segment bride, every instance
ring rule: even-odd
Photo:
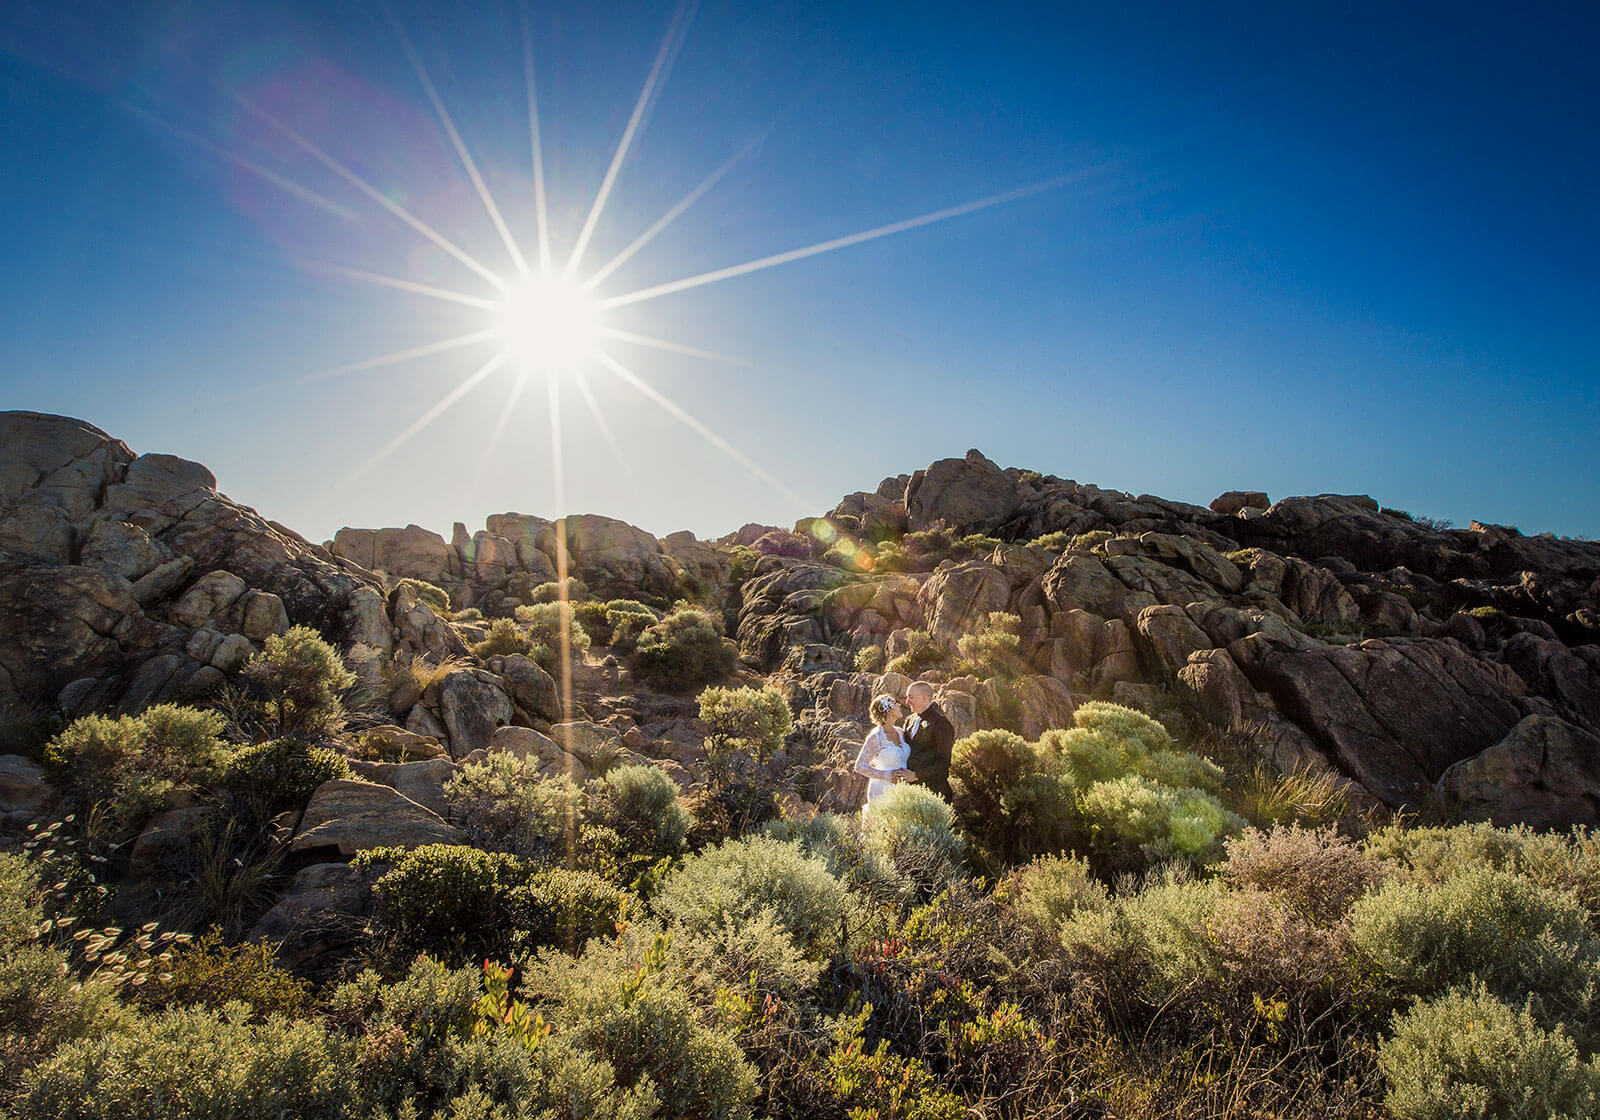
[[[869,778],[863,812],[869,810],[873,802],[895,784],[915,780],[916,774],[906,767],[911,746],[897,724],[903,710],[892,696],[883,693],[874,698],[869,707],[869,712],[875,726],[866,736],[855,763],[855,771]]]

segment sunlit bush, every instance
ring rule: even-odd
[[[591,646],[590,636],[570,612],[570,605],[557,602],[540,602],[533,605],[517,607],[514,612],[516,620],[524,626],[531,647],[527,655],[552,675],[559,673],[562,653],[562,634],[566,634],[568,648],[572,657],[579,659]]]
[[[615,857],[616,835],[596,825],[585,791],[565,775],[541,779],[537,759],[496,751],[480,761],[464,763],[445,785],[446,818],[465,832],[470,842],[480,848],[509,853],[540,864],[564,864],[570,857],[578,867],[608,872]]]
[[[677,692],[722,680],[732,672],[738,654],[734,644],[723,638],[719,621],[706,611],[690,607],[681,607],[641,632],[630,661],[631,670],[645,683],[665,691]]]
[[[931,790],[912,784],[902,784],[894,787],[873,803],[863,818],[863,847],[867,852],[880,858],[907,885],[925,895],[933,894],[961,873],[965,842],[954,828],[954,814],[949,804]]]
[[[824,861],[804,855],[797,846],[759,835],[742,840],[734,840],[692,856],[667,878],[651,903],[657,914],[697,935],[721,927],[724,915],[742,923],[768,911],[807,953],[820,953],[838,942],[841,920],[853,906],[844,885],[830,873]]]
[[[528,633],[511,618],[499,618],[491,621],[485,633],[484,639],[473,646],[473,653],[480,659],[513,654],[530,654],[534,644]]]
[[[163,703],[137,716],[84,716],[68,725],[46,746],[45,763],[79,810],[104,820],[113,839],[133,836],[174,787],[211,784],[221,775],[229,750],[220,737],[225,720],[218,714]]]
[[[297,739],[285,738],[241,748],[228,758],[222,774],[222,784],[239,799],[264,817],[284,810],[304,808],[316,788],[327,781],[351,778],[352,772],[345,758],[333,749],[309,745]]]
[[[1058,938],[1063,924],[1081,909],[1096,909],[1105,905],[1109,896],[1107,889],[1093,874],[1088,863],[1079,857],[1055,855],[1039,857],[1013,872],[996,886],[995,896],[1032,930],[1052,941]]]
[[[354,866],[384,869],[372,885],[375,925],[380,935],[390,940],[403,953],[425,952],[458,962],[490,956],[505,960],[528,925],[530,901],[528,884],[534,869],[524,861],[509,854],[482,851],[462,845],[433,844],[411,849],[374,849],[358,854]]]
[[[396,582],[396,588],[408,588],[418,601],[428,604],[436,613],[442,616],[451,610],[451,601],[447,592],[438,586],[426,581],[411,577],[404,577]]]
[[[296,625],[283,634],[267,637],[260,652],[248,660],[241,672],[262,705],[263,715],[278,734],[318,738],[342,728],[347,715],[341,694],[356,684],[356,676],[346,667],[337,650],[313,628]]]
[[[693,820],[678,800],[679,788],[660,768],[644,765],[628,765],[611,771],[591,786],[595,817],[620,838],[620,852],[639,861],[651,862],[682,853]]]
[[[1527,1009],[1503,1002],[1480,985],[1469,989],[1455,989],[1433,1000],[1422,1001],[1395,1020],[1393,1033],[1380,1044],[1378,1062],[1389,1088],[1384,1104],[1397,1120],[1562,1120],[1600,1113],[1600,1067],[1580,1059],[1573,1041],[1559,1028],[1545,1030]]]
[[[755,763],[765,762],[782,747],[794,728],[788,701],[781,692],[769,685],[758,689],[749,687],[734,688],[714,687],[705,689],[698,698],[699,717],[709,728],[705,743],[711,765],[720,770],[730,765],[734,752],[741,752]]]

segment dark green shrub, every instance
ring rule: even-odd
[[[638,640],[644,631],[656,623],[658,617],[653,613],[615,611],[608,614],[608,618],[611,624],[611,646],[617,652],[624,655],[631,655],[637,647]]]
[[[967,822],[998,821],[1006,814],[1006,793],[1038,769],[1038,757],[1022,737],[1010,731],[991,729],[976,732],[957,741],[952,750],[950,782],[957,809]]]
[[[21,1114],[42,1120],[181,1120],[220,1116],[248,1120],[278,1120],[283,1117],[340,1120],[350,1114],[354,1086],[350,1077],[351,1049],[318,1024],[275,1017],[253,1024],[242,1004],[220,1012],[197,1008],[174,1009],[140,1020],[118,1033],[67,1044],[26,1076],[21,1099]]]
[[[516,654],[529,654],[535,645],[527,632],[512,619],[500,618],[492,621],[486,630],[484,639],[472,647],[473,653],[479,658],[485,660],[493,656]]]
[[[224,944],[220,936],[213,931],[176,952],[164,973],[140,990],[141,1000],[148,1007],[197,1005],[219,1010],[234,1002],[246,1003],[258,1020],[277,1014],[290,1019],[302,1017],[311,1004],[310,986],[278,964],[273,946],[263,943]]]
[[[596,817],[620,838],[622,851],[647,864],[682,853],[693,819],[678,801],[679,787],[660,768],[644,765],[628,765],[609,772],[592,786]]]
[[[1456,989],[1436,999],[1420,1002],[1396,1018],[1392,1034],[1379,1045],[1378,1063],[1389,1088],[1384,1104],[1397,1120],[1558,1120],[1600,1114],[1600,1067],[1580,1059],[1575,1044],[1559,1026],[1550,1031],[1540,1026],[1529,1010],[1503,1002],[1480,985],[1470,989]]]
[[[742,923],[768,910],[803,950],[815,954],[823,953],[838,941],[841,920],[853,908],[844,885],[829,872],[825,862],[805,856],[798,847],[763,836],[730,841],[692,856],[665,880],[651,905],[663,917],[698,935],[721,925],[724,914]]]
[[[312,746],[298,739],[284,738],[241,748],[234,752],[223,769],[222,783],[233,795],[264,818],[285,810],[304,808],[317,787],[328,781],[352,778],[352,772],[344,756],[330,748]]]
[[[347,669],[337,651],[309,626],[294,626],[283,635],[266,638],[262,651],[251,658],[241,672],[263,704],[264,714],[280,734],[320,738],[342,727],[347,715],[340,695],[356,683],[356,676]]]
[[[175,787],[210,784],[219,777],[229,753],[220,736],[225,720],[218,714],[163,703],[137,716],[85,716],[68,725],[46,746],[45,761],[55,779],[79,809],[104,823],[112,840],[130,838],[161,805],[167,793]]]
[[[636,902],[634,896],[614,886],[591,872],[555,869],[537,873],[528,881],[527,938],[530,945],[557,947],[570,954],[577,954],[591,938],[613,934],[620,923],[628,919]]]
[[[378,932],[404,953],[427,952],[446,960],[465,961],[490,956],[505,960],[528,925],[532,868],[525,861],[509,854],[482,851],[462,845],[433,844],[406,851],[398,849],[375,849],[357,854],[355,867],[389,867],[373,882],[374,922]]]
[[[569,610],[570,604],[550,602],[517,607],[514,613],[517,621],[523,624],[533,647],[528,655],[550,674],[556,675],[560,672],[563,626],[563,612]],[[591,640],[587,632],[568,614],[565,631],[572,656],[581,660],[582,654],[590,648]]]
[[[738,652],[734,644],[722,637],[718,621],[710,614],[696,608],[678,608],[640,634],[629,665],[634,673],[651,686],[666,691],[678,692],[723,679],[732,672]]]
[[[408,588],[418,601],[425,603],[441,616],[445,616],[451,609],[451,601],[447,592],[438,586],[423,580],[411,577],[404,577],[397,581],[396,588]]]
[[[612,628],[607,604],[593,600],[582,600],[571,604],[574,619],[593,640],[605,645],[610,645]]]

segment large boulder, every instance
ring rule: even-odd
[[[1600,672],[1559,641],[1524,632],[1514,635],[1505,643],[1502,660],[1512,667],[1534,693],[1554,701],[1569,718],[1592,731],[1600,730]]]
[[[457,772],[457,765],[444,757],[424,760],[394,763],[351,761],[351,768],[360,777],[372,782],[390,787],[417,804],[443,817],[447,809],[444,787]]]
[[[490,752],[503,752],[535,760],[543,777],[567,776],[580,783],[587,780],[590,772],[586,763],[564,749],[553,739],[533,729],[520,727],[504,727],[496,731],[488,748]]]
[[[569,574],[575,575],[594,588],[670,595],[678,589],[678,567],[665,553],[659,541],[648,532],[616,519],[595,515],[571,515],[564,519],[564,541],[569,561]],[[539,548],[551,556],[558,556],[562,541],[557,525],[552,524],[539,531]]]
[[[918,593],[917,602],[928,622],[928,629],[935,637],[952,644],[963,635],[979,631],[987,613],[1006,610],[1011,598],[1011,578],[1004,569],[985,561],[975,560],[940,568],[924,583]]]
[[[296,854],[335,851],[346,859],[363,850],[384,847],[412,848],[435,843],[455,844],[466,843],[465,834],[445,822],[435,813],[388,786],[358,780],[340,779],[324,783],[314,791],[290,848]]]
[[[346,863],[317,863],[299,870],[288,889],[250,931],[248,940],[272,945],[282,963],[291,968],[310,969],[339,960],[364,933],[365,915],[370,903],[370,877]]]
[[[440,534],[410,523],[403,528],[364,529],[360,528],[340,528],[332,541],[331,551],[335,556],[348,559],[368,570],[385,572],[395,577],[410,577],[437,584],[459,574],[460,562],[455,552]]]
[[[1600,827],[1600,738],[1559,718],[1535,714],[1522,719],[1500,742],[1446,769],[1437,783],[1438,791],[1461,819],[1489,821],[1502,827],[1522,823],[1537,829],[1564,829],[1574,825]]]
[[[1500,741],[1522,716],[1517,702],[1526,692],[1521,681],[1506,667],[1481,661],[1453,641],[1424,639],[1368,640],[1357,646],[1295,647],[1257,633],[1233,643],[1227,651],[1255,688],[1271,696],[1279,710],[1311,734],[1341,768],[1389,806],[1412,805],[1450,766]]]
[[[940,460],[912,475],[905,492],[905,507],[910,529],[921,530],[942,524],[961,533],[992,533],[1013,518],[1022,502],[1017,483],[996,465],[976,450],[970,450],[964,458]]]
[[[430,687],[423,700],[436,710],[447,735],[452,755],[458,759],[488,745],[496,729],[511,723],[515,710],[501,679],[483,669],[461,669],[449,673]]]

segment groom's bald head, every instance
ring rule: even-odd
[[[908,687],[906,695],[908,705],[914,713],[919,714],[932,702],[934,694],[933,686],[923,681],[915,681]]]

